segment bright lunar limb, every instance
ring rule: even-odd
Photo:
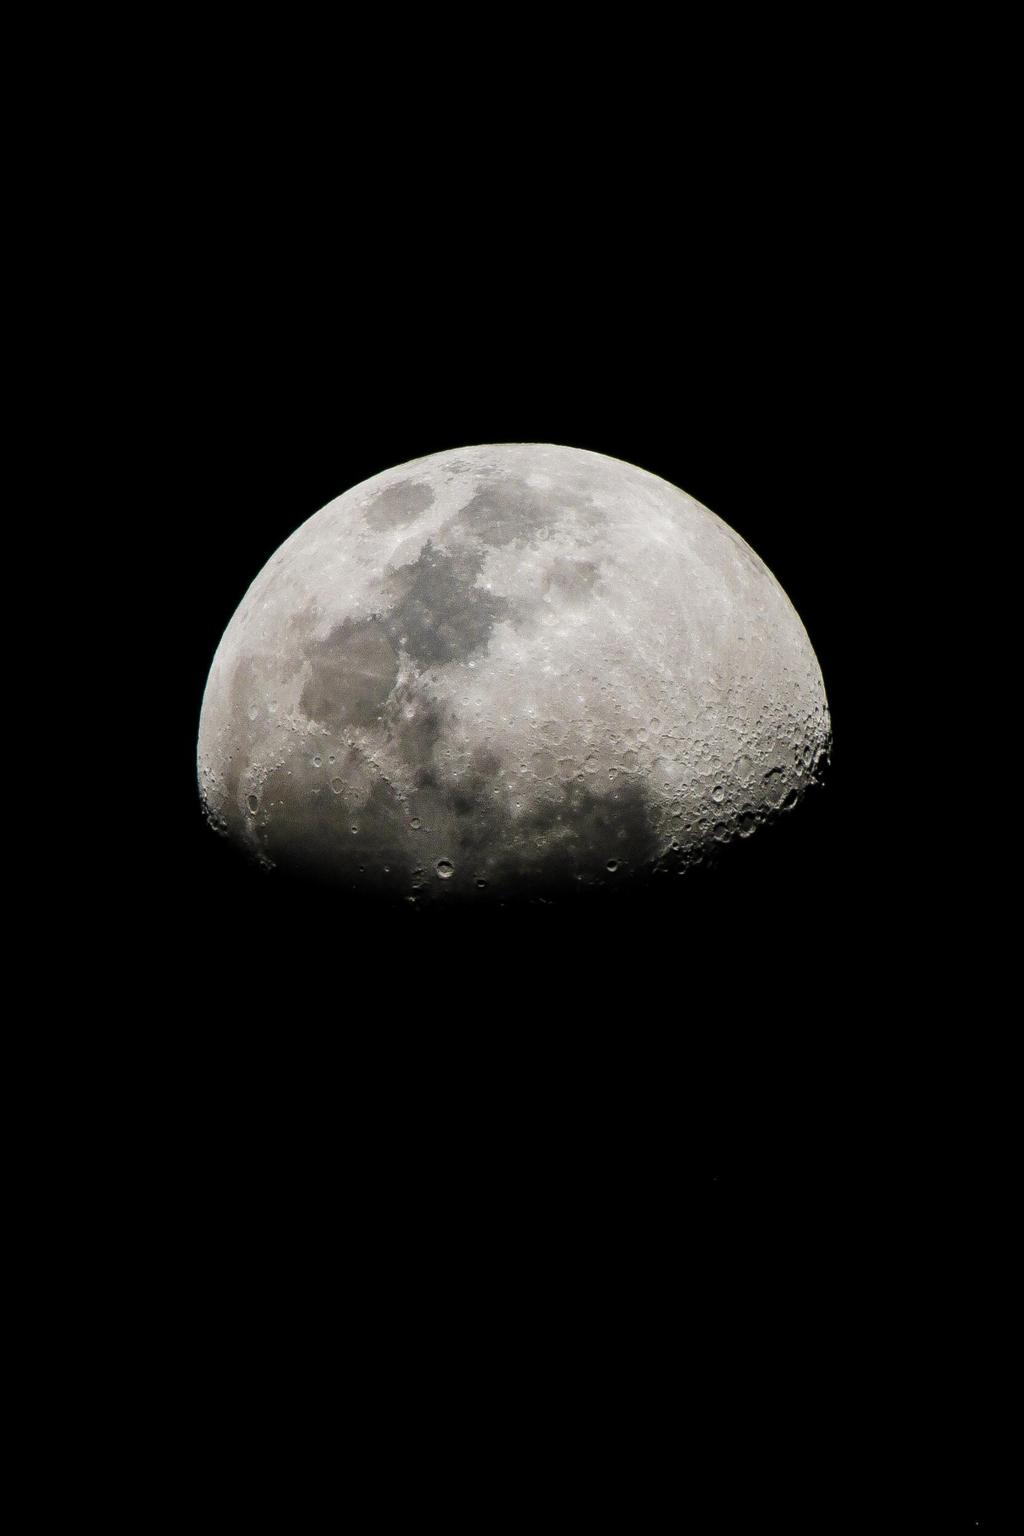
[[[266,864],[324,875],[351,889],[420,901],[557,896],[687,869],[723,842],[744,837],[796,803],[819,776],[831,736],[822,676],[805,630],[780,585],[750,547],[720,519],[679,489],[644,470],[593,452],[545,444],[498,444],[442,452],[387,470],[341,495],[300,526],[260,572],[228,625],[212,663],[202,707],[198,748],[199,791],[210,822]]]

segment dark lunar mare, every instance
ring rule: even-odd
[[[439,550],[428,540],[415,561],[400,567],[388,578],[384,595],[388,601],[381,611],[356,621],[348,617],[323,639],[306,644],[304,652],[310,667],[299,704],[308,717],[334,731],[351,725],[372,726],[379,720],[398,678],[403,650],[422,670],[465,660],[486,647],[495,623],[510,612],[510,602],[475,585],[483,556],[471,549]]]
[[[591,493],[583,486],[575,496],[558,489],[538,489],[513,475],[504,479],[480,485],[466,505],[457,512],[445,528],[455,527],[478,538],[487,545],[501,547],[512,543],[533,544],[554,530],[568,515],[574,514],[594,527],[604,519],[604,513],[594,505]]]

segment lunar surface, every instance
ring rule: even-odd
[[[296,529],[257,576],[220,640],[205,689],[198,742],[199,786],[208,821],[266,865],[324,875],[348,889],[413,901],[547,899],[684,873],[719,847],[792,810],[819,775],[830,745],[830,722],[822,678],[806,632],[780,585],[745,541],[700,503],[652,473],[596,453],[545,444],[500,444],[442,452],[387,470],[338,497]]]

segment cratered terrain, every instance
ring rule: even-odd
[[[498,444],[442,452],[389,469],[344,493],[302,524],[263,567],[228,625],[212,662],[202,707],[198,748],[199,789],[209,821],[266,865],[323,876],[351,890],[413,901],[551,899],[682,873],[794,807],[819,776],[831,742],[829,715],[820,669],[801,621],[775,577],[742,538],[696,500],[652,473],[597,453],[546,444]]]

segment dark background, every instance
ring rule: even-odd
[[[740,1507],[783,1529],[952,1530],[999,1529],[1006,1446],[1000,1386],[1007,1314],[1008,1180],[999,1013],[963,977],[921,853],[916,738],[926,699],[916,638],[930,513],[915,487],[919,439],[910,359],[924,278],[899,229],[914,177],[870,177],[854,112],[813,144],[828,81],[768,138],[749,130],[726,171],[704,151],[650,164],[647,147],[727,138],[725,117],[685,113],[624,148],[614,127],[522,150],[512,130],[474,181],[466,120],[369,158],[359,135],[327,170],[279,155],[269,128],[241,162],[218,136],[210,165],[193,149],[184,220],[148,215],[160,258],[139,343],[150,364],[139,376],[140,486],[161,510],[146,547],[171,641],[166,683],[148,722],[162,766],[160,852],[141,836],[121,915],[147,1038],[132,1048],[140,1140],[157,1139],[145,1189],[170,1234],[163,1260],[186,1305],[169,1325],[170,1351],[216,1350],[234,1391],[260,1401],[280,1352],[372,1360],[358,1387],[360,1438],[401,1399],[415,1443],[439,1417],[450,1424],[457,1486],[470,1464],[514,1508],[525,1478],[550,1465],[626,1518],[653,1517],[652,1478],[667,1476],[693,1530],[743,1529]],[[445,448],[492,441],[564,442],[631,461],[681,486],[734,527],[765,560],[795,604],[820,660],[835,738],[827,785],[792,816],[671,896],[598,910],[499,910],[480,916],[376,910],[249,869],[202,822],[195,782],[195,743],[205,677],[221,634],[247,587],[284,538],[328,500],[381,469]],[[519,1428],[498,1430],[488,1415],[495,1390]],[[440,1475],[426,1454],[407,1465],[426,1490]]]
[[[609,1306],[642,1351],[664,1356],[676,1428],[697,1455],[720,1459],[725,1486],[736,1490],[734,1459],[793,1523],[821,1518],[820,1487],[844,1490],[837,1510],[958,1530],[993,1501],[1007,1182],[986,1032],[940,985],[941,956],[918,950],[917,870],[899,821],[907,769],[890,728],[890,698],[902,695],[879,541],[888,519],[915,517],[888,496],[898,472],[871,346],[820,272],[751,297],[725,281],[684,298],[662,272],[648,304],[583,280],[574,295],[484,293],[470,278],[400,305],[386,283],[367,294],[369,313],[278,338],[236,324],[211,338],[180,428],[179,450],[193,475],[182,510],[187,588],[180,637],[180,705],[166,748],[175,769],[165,823],[173,851],[173,918],[187,979],[174,978],[185,1038],[187,1163],[208,1239],[231,1269],[253,1243],[252,1262],[304,1272],[313,1293],[337,1269],[384,1297],[393,1347],[411,1310],[425,1328],[448,1311],[530,1351],[534,1308],[585,1373],[605,1371]],[[682,892],[604,910],[497,911],[480,918],[376,910],[250,870],[202,823],[194,783],[195,736],[206,671],[221,633],[251,579],[290,531],[333,496],[384,467],[450,446],[507,439],[564,442],[628,459],[684,487],[735,527],[767,561],[800,612],[822,667],[836,734],[828,783],[791,818]]]

